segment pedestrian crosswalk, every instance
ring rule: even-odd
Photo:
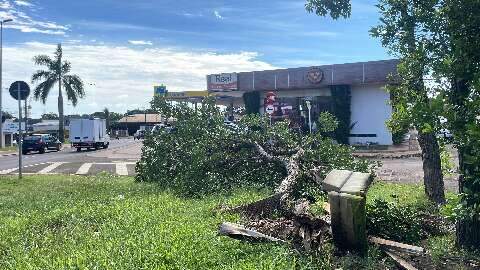
[[[105,171],[116,175],[123,176],[135,175],[135,162],[125,162],[89,162],[85,163],[73,162],[47,162],[28,165],[23,167],[22,173],[27,174],[65,174],[88,175],[94,175]],[[18,174],[18,167],[0,170],[0,175]]]
[[[47,174],[54,170],[56,168],[63,164],[65,164],[65,162],[55,162],[51,164],[39,171],[38,174]]]
[[[92,163],[83,163],[77,171],[76,174],[79,175],[84,175],[88,174],[89,171],[92,166]]]

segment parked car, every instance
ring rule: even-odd
[[[176,131],[176,128],[174,127],[170,124],[158,124],[154,126],[151,131],[151,134],[156,134],[162,131],[169,133],[172,133]]]
[[[31,151],[37,151],[41,154],[45,153],[45,151],[49,149],[53,149],[57,151],[61,151],[62,144],[57,138],[51,135],[45,134],[34,134],[30,136],[26,136],[23,140],[22,147],[22,153],[25,154],[29,153]]]
[[[165,125],[163,124],[157,124],[151,129],[151,133],[154,134],[158,132],[164,128],[165,128]]]
[[[145,133],[145,130],[137,130],[134,135],[134,140],[137,139],[137,140],[144,139],[146,131]]]

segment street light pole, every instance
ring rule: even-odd
[[[5,146],[4,141],[3,126],[3,122],[2,93],[3,88],[2,87],[3,64],[3,24],[9,22],[14,21],[11,19],[7,19],[5,20],[1,20],[0,23],[0,148],[2,148]]]

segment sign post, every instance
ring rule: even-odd
[[[22,81],[18,81],[13,83],[12,83],[9,89],[10,95],[15,99],[17,99],[18,103],[19,113],[18,111],[19,117],[18,136],[17,140],[19,161],[19,179],[22,179],[22,143],[23,137],[21,121],[22,121],[22,111],[21,100],[26,100],[28,96],[30,93],[30,89],[27,83]]]
[[[312,129],[311,114],[311,102],[310,100],[306,100],[306,104],[308,111],[308,116],[309,128],[310,134],[312,133]]]

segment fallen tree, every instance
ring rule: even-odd
[[[145,139],[141,158],[136,167],[137,175],[135,180],[156,182],[185,196],[200,196],[211,193],[229,191],[239,187],[252,187],[267,188],[276,193],[285,193],[284,202],[288,198],[292,200],[304,197],[313,202],[321,191],[312,172],[317,167],[316,174],[322,177],[332,168],[341,168],[367,172],[372,169],[369,162],[355,159],[352,154],[353,150],[350,146],[336,144],[331,138],[323,136],[319,133],[310,135],[301,135],[290,130],[286,121],[270,124],[269,119],[258,115],[246,115],[234,126],[224,124],[224,116],[211,99],[206,99],[196,111],[184,104],[171,104],[159,96],[152,101],[152,108],[166,118],[176,118],[175,130],[161,130]]]
[[[322,188],[318,183],[333,168],[347,169],[356,171],[369,172],[374,169],[370,162],[355,159],[350,146],[338,144],[332,138],[324,136],[320,133],[303,135],[291,131],[285,121],[270,124],[269,119],[258,115],[246,115],[234,126],[224,124],[224,117],[212,100],[206,99],[198,109],[194,110],[183,104],[170,104],[160,97],[156,97],[152,102],[152,108],[165,117],[176,119],[175,130],[162,130],[145,138],[141,159],[137,164],[137,181],[146,181],[157,182],[162,186],[185,196],[202,196],[210,193],[231,191],[235,188],[242,187],[269,189],[273,195],[253,203],[225,210],[242,213],[245,218],[245,227],[227,223],[220,227],[220,234],[251,241],[270,239],[269,236],[292,240],[297,247],[306,251],[319,251],[331,233],[328,215],[323,216],[313,215],[310,210],[310,206],[323,199]],[[333,127],[335,123],[319,123],[320,127]]]

